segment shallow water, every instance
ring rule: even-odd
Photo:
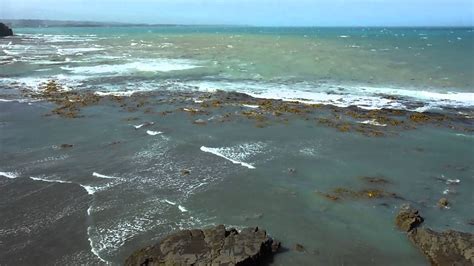
[[[200,108],[195,97],[171,99],[167,91],[190,91],[237,90],[264,97],[290,97],[345,106],[356,102],[363,108],[397,107],[409,109],[440,107],[461,107],[436,111],[449,113],[472,112],[472,64],[465,59],[472,58],[472,31],[468,29],[400,29],[396,30],[306,29],[124,28],[72,29],[20,29],[21,36],[0,40],[1,50],[9,56],[1,66],[0,101],[0,212],[5,219],[0,220],[0,262],[5,264],[120,263],[135,249],[151,243],[174,230],[224,224],[240,228],[251,225],[263,226],[289,250],[274,257],[274,265],[366,265],[426,265],[426,260],[394,226],[394,218],[401,204],[410,203],[419,209],[426,220],[426,225],[438,230],[452,229],[473,232],[472,221],[474,173],[474,142],[471,119],[463,126],[471,130],[466,132],[434,124],[423,124],[412,130],[398,129],[384,137],[368,137],[355,132],[345,133],[293,114],[270,121],[264,128],[256,127],[255,121],[241,116],[222,123],[223,114],[259,109],[251,105],[215,107],[209,114],[192,114],[191,108]],[[55,104],[25,98],[18,89],[36,90],[40,82],[54,77],[72,89],[89,89],[102,92],[119,91],[126,96],[137,90],[155,90],[153,97],[166,100],[150,105],[154,112],[128,112],[109,102],[85,108],[77,120],[47,115]],[[328,200],[317,192],[328,193],[339,187],[356,190],[374,188],[396,193],[400,198]],[[418,47],[423,61],[395,50],[379,50],[396,46],[402,49]],[[360,176],[384,177],[389,184],[368,184]],[[449,197],[450,209],[440,209],[435,205],[441,197]],[[296,243],[302,244],[307,252],[299,253],[291,250]],[[428,79],[441,76],[436,65],[442,65],[447,79]],[[442,49],[436,44],[451,45],[460,49]],[[398,61],[409,60],[399,68],[390,65]],[[322,63],[309,62],[316,55],[322,58]],[[318,115],[330,117],[334,114],[317,111]],[[206,125],[194,124],[197,119],[206,120]],[[73,144],[73,148],[60,148],[64,143]],[[381,94],[394,96],[396,100],[383,98]],[[425,46],[425,35],[433,46]],[[371,58],[370,49],[378,49]],[[347,47],[354,43],[362,48]],[[173,111],[165,116],[158,112]]]

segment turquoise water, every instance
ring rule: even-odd
[[[119,264],[134,250],[178,229],[203,227],[222,223],[239,228],[257,225],[264,227],[289,250],[275,256],[274,265],[428,265],[427,261],[394,226],[393,220],[401,204],[410,203],[420,210],[428,226],[438,230],[452,229],[473,232],[472,221],[474,174],[474,139],[472,133],[474,35],[471,28],[453,29],[403,28],[397,29],[185,27],[140,27],[136,28],[66,28],[16,29],[17,36],[0,39],[0,212],[4,218],[0,220],[0,264]],[[217,90],[244,92],[256,97],[328,104],[344,107],[354,105],[367,109],[389,108],[465,114],[465,120],[418,125],[414,128],[372,126],[390,133],[382,137],[368,137],[356,132],[345,133],[317,122],[320,117],[335,118],[336,114],[319,108],[304,116],[287,114],[269,121],[263,129],[240,113],[260,108],[234,103],[193,115],[190,109],[198,108]],[[51,78],[71,90],[91,90],[101,95],[123,95],[132,102],[134,93],[151,90],[146,107],[131,112],[110,101],[81,110],[84,117],[73,119],[45,115],[54,108],[53,104],[24,97],[20,91],[33,92]],[[401,198],[349,199],[333,202],[320,195],[339,187],[357,190],[376,188],[395,193]],[[360,176],[384,177],[390,183],[383,185],[367,184]],[[440,209],[435,205],[442,196],[451,202],[449,209]],[[302,253],[291,250],[296,243],[302,244],[307,251]],[[206,120],[206,125],[193,124],[196,119]],[[73,148],[59,148],[64,143],[74,144]],[[190,175],[182,175],[183,168],[190,170]],[[155,124],[141,127],[147,121]]]

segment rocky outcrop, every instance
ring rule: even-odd
[[[157,244],[144,248],[135,252],[126,260],[125,265],[233,265],[261,265],[279,249],[280,243],[270,238],[265,231],[257,227],[244,229],[239,232],[235,229],[227,229],[222,224],[214,228],[199,230],[200,229],[179,231],[166,237]]]
[[[455,231],[437,232],[430,229],[422,228],[416,228],[409,232],[408,235],[411,241],[421,249],[425,255],[430,261],[432,265],[474,265],[474,235],[472,234]]]
[[[6,25],[4,23],[0,23],[0,37],[11,36],[13,35],[13,33],[12,29],[11,29]]]
[[[422,224],[423,220],[418,211],[414,209],[407,205],[406,206],[402,206],[402,207],[398,215],[396,216],[395,223],[398,228],[403,231],[408,232]]]
[[[409,232],[406,234],[412,242],[422,251],[429,260],[432,265],[474,265],[474,235],[472,234],[455,231],[437,232],[427,228],[419,227],[423,223],[423,218],[419,215],[418,211],[408,206],[404,206],[396,218],[396,224],[399,229]]]

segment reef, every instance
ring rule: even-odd
[[[397,227],[401,230],[407,232],[407,235],[411,242],[419,248],[428,259],[432,265],[440,266],[445,265],[474,265],[474,234],[450,230],[443,232],[438,232],[428,228],[421,227],[424,220],[421,216],[418,211],[405,204],[401,209],[395,220]]]
[[[125,265],[223,265],[265,265],[278,250],[280,247],[280,242],[274,240],[267,235],[266,231],[257,227],[248,228],[238,231],[232,228],[226,229],[224,225],[220,225],[213,228],[207,229],[202,229],[184,230],[171,234],[164,238],[158,243],[136,251],[126,259]]]
[[[385,198],[404,199],[395,193],[376,188],[370,188],[358,190],[353,190],[345,188],[339,188],[341,187],[333,189],[332,193],[327,193],[316,191],[316,193],[320,195],[329,200],[336,201],[347,199],[378,199]]]
[[[243,119],[255,124],[256,128],[265,128],[277,124],[282,124],[286,125],[297,119],[301,119],[310,122],[313,126],[333,128],[341,133],[355,133],[370,137],[382,137],[395,136],[406,130],[414,130],[423,125],[446,128],[464,133],[474,132],[472,125],[473,110],[462,110],[458,112],[435,113],[429,112],[420,113],[403,110],[382,109],[378,110],[366,110],[355,106],[339,107],[331,105],[309,104],[297,101],[287,101],[271,99],[258,99],[242,93],[218,91],[212,93],[193,91],[166,91],[134,92],[125,97],[85,90],[71,89],[54,80],[50,80],[46,83],[40,85],[39,90],[23,90],[23,94],[28,97],[45,100],[56,104],[58,106],[52,110],[51,114],[67,118],[80,118],[82,108],[89,106],[96,105],[103,102],[112,104],[126,112],[165,116],[177,112],[182,112],[189,116],[190,123],[200,126],[216,123],[226,123]],[[163,105],[173,109],[163,110]]]

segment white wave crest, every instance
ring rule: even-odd
[[[256,144],[245,144],[232,147],[217,148],[213,148],[202,146],[200,149],[201,151],[213,154],[225,159],[235,164],[241,165],[250,169],[255,169],[255,167],[251,164],[242,161],[254,154],[260,151],[261,147],[260,143]]]
[[[443,92],[423,90],[412,88],[371,87],[349,84],[335,84],[325,83],[321,84],[308,82],[294,83],[250,82],[203,81],[197,82],[189,82],[185,84],[191,89],[212,92],[217,90],[234,91],[245,93],[255,98],[272,99],[287,101],[297,101],[308,104],[328,104],[340,107],[357,106],[363,109],[369,110],[386,108],[391,109],[403,109],[422,112],[427,110],[445,107],[474,107],[474,93],[470,92]],[[421,102],[425,103],[426,107],[410,107],[410,102]]]
[[[31,177],[29,178],[35,181],[40,181],[50,183],[54,183],[69,184],[73,184],[72,182],[68,181],[61,180],[57,180],[42,178],[35,177]]]
[[[92,175],[96,177],[107,179],[115,179],[118,177],[104,175],[96,172],[93,172]]]
[[[164,132],[156,131],[147,130],[146,132],[148,135],[155,136],[163,133]]]
[[[164,202],[174,206],[175,204],[176,206],[176,203],[168,200],[166,199],[162,201]]]
[[[18,177],[18,173],[16,172],[0,172],[0,176],[3,176],[10,179],[14,179]]]
[[[189,60],[183,59],[137,59],[133,62],[130,62],[121,64],[107,65],[106,64],[90,66],[70,67],[61,67],[62,69],[70,72],[76,74],[96,75],[99,74],[121,74],[141,72],[166,72],[187,70],[202,67],[197,65],[193,62]]]
[[[376,126],[385,127],[388,125],[386,124],[382,124],[376,121],[376,119],[371,119],[373,120],[368,120],[360,122],[358,123],[364,124],[368,124]]]

